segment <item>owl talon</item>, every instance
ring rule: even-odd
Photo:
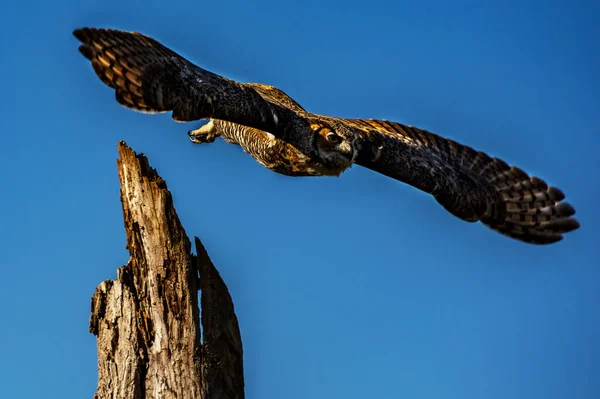
[[[212,121],[209,121],[209,123],[196,130],[192,130],[188,131],[188,135],[191,142],[196,144],[207,143],[211,143],[215,141],[219,134],[216,130]]]
[[[216,136],[204,133],[205,134],[194,134],[193,131],[188,131],[188,135],[191,142],[195,144],[210,143],[214,142],[216,138]]]

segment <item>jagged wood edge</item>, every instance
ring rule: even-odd
[[[199,239],[194,238],[198,256],[190,254],[190,242],[174,209],[171,195],[164,180],[157,174],[143,154],[138,155],[124,143],[120,141],[118,166],[127,243],[131,257],[127,265],[118,269],[116,280],[101,282],[92,298],[92,313],[90,319],[90,332],[97,336],[98,352],[98,387],[94,398],[136,398],[155,397],[244,399],[244,387],[241,336],[231,297],[226,286]],[[201,288],[203,344],[200,343],[200,327],[197,292]]]

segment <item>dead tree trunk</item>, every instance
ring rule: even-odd
[[[228,290],[199,239],[195,239],[197,257],[191,254],[189,240],[174,209],[171,195],[164,180],[150,166],[145,155],[138,155],[122,141],[119,146],[118,168],[127,244],[131,257],[127,265],[119,268],[116,280],[101,282],[93,296],[90,330],[97,337],[99,378],[95,399],[116,398],[243,399],[244,395],[242,356],[242,345],[237,319]],[[201,290],[203,343],[199,323],[198,290]]]

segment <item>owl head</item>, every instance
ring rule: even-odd
[[[341,172],[352,165],[357,155],[358,149],[356,145],[356,136],[353,131],[341,124],[333,120],[320,119],[309,121],[311,133],[310,135],[311,156],[315,157],[323,166],[333,171],[337,171]]]

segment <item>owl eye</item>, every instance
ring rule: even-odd
[[[326,138],[328,141],[334,144],[338,144],[342,141],[342,137],[333,132],[329,132],[328,134],[327,132]]]

